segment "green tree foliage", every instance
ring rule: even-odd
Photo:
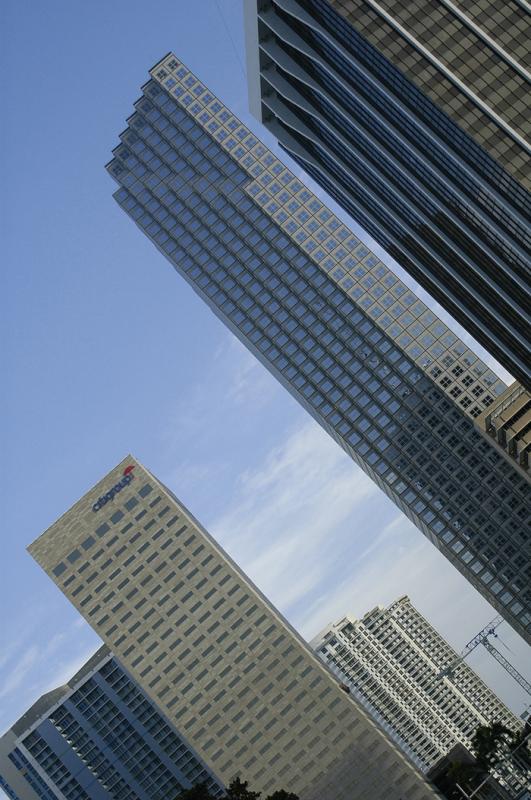
[[[191,789],[186,790],[179,794],[176,800],[215,800],[215,798],[209,793],[206,781],[193,786]]]
[[[477,760],[478,766],[487,772],[499,761],[513,749],[511,746],[514,735],[509,729],[499,722],[494,722],[487,726],[479,726],[477,729],[472,741],[472,750]]]
[[[524,762],[527,766],[531,768],[531,717],[527,719],[527,720],[522,729],[514,734],[511,743],[511,749],[516,752],[517,759]]]
[[[253,791],[249,789],[247,781],[241,781],[240,778],[235,778],[231,783],[227,790],[227,794],[220,800],[260,800],[261,794]],[[200,783],[185,791],[178,795],[177,800],[215,800],[215,798],[210,794],[206,783]],[[284,790],[277,790],[265,800],[299,800],[298,796]]]
[[[462,800],[462,792],[457,788],[457,784],[467,791],[473,791],[487,776],[497,763],[505,759],[513,758],[515,763],[531,764],[531,752],[528,737],[531,732],[531,723],[529,719],[522,729],[514,733],[497,721],[487,725],[478,727],[472,740],[472,751],[475,758],[475,763],[465,763],[458,761],[454,761],[446,773],[436,785],[442,789],[449,800]],[[518,747],[516,758],[513,754]]]
[[[457,788],[457,784],[467,791],[471,791],[478,786],[485,776],[485,771],[476,764],[454,762],[440,782],[435,783],[438,787],[443,790],[444,796],[451,800],[463,800],[463,795],[461,790]]]
[[[248,787],[248,781],[241,781],[239,777],[232,781],[228,788],[226,796],[226,800],[259,800],[261,794],[251,791]]]

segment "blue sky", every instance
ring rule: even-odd
[[[6,729],[40,693],[67,679],[98,645],[98,639],[25,552],[25,547],[129,451],[166,482],[308,639],[328,622],[407,595],[458,648],[496,614],[213,316],[111,199],[113,185],[103,168],[151,66],[171,49],[271,147],[271,137],[247,114],[241,0],[162,0],[151,4],[130,0],[46,0],[6,0],[1,6],[3,96],[2,167],[3,360],[2,467],[2,547],[0,683],[0,732]],[[523,709],[523,694],[485,653],[476,652],[471,662],[518,714]],[[526,645],[504,624],[499,632],[516,666],[525,670]]]

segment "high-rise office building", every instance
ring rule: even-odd
[[[281,145],[366,231],[527,388],[531,388],[530,189],[529,86],[525,62],[531,30],[528,13],[520,2],[423,0],[405,3],[388,0],[250,0],[245,4],[250,108],[276,137]]]
[[[309,190],[171,53],[155,66],[107,170],[120,185],[114,198],[206,303],[428,538],[526,639],[531,642],[531,535],[527,527],[531,489],[526,480],[474,426],[473,422],[507,387]]]
[[[359,620],[349,616],[328,626],[310,642],[320,657],[331,669],[395,736],[405,751],[425,770],[430,769],[457,744],[464,745],[469,751],[473,750],[472,739],[478,727],[496,721],[517,732],[523,725],[464,661],[454,669],[450,678],[441,674],[458,656],[445,640],[413,605],[408,597],[402,597],[387,608],[377,607]],[[497,776],[505,786],[518,794],[525,788],[529,777],[525,769],[516,770],[514,764],[505,764]]]
[[[398,77],[405,76],[412,85],[428,98],[492,157],[529,190],[531,186],[529,167],[529,119],[527,114],[529,99],[529,44],[531,25],[527,10],[521,0],[482,0],[471,2],[460,0],[415,0],[406,4],[390,0],[272,0],[251,0],[246,10],[263,13],[273,5],[307,22],[317,32],[322,25],[329,38],[336,36],[336,48],[350,32],[351,44],[360,36],[398,70]],[[390,67],[384,60],[378,59],[377,64]]]
[[[436,794],[357,703],[342,691],[337,681],[304,642],[173,495],[133,458],[126,458],[29,547],[29,551],[105,642],[129,673],[216,776],[227,785],[238,774],[264,795],[282,787],[299,794],[302,800],[414,800],[427,800]]]
[[[206,782],[212,795],[218,798],[222,793],[222,786],[128,673],[107,647],[103,645],[66,684],[45,694],[0,738],[0,785],[12,800],[174,800],[181,791],[200,781]]]
[[[507,454],[527,476],[531,470],[530,458],[531,454],[531,393],[515,381],[496,400],[489,408],[484,410],[475,421],[478,428],[484,431],[494,441],[501,451]]]

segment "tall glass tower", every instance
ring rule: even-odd
[[[527,640],[531,642],[531,537],[527,525],[530,485],[475,427],[473,421],[506,387],[454,334],[171,53],[154,67],[107,170],[120,185],[114,198],[222,320],[429,539]]]
[[[408,3],[379,0],[250,0],[245,6],[251,110],[277,138],[282,147],[450,313],[526,387],[531,388],[530,196],[529,73],[525,63],[525,38],[531,36],[530,18],[520,2],[417,0]]]

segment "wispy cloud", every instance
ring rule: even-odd
[[[97,643],[92,642],[91,644],[85,646],[74,655],[66,659],[62,659],[56,663],[55,667],[45,678],[40,685],[36,693],[39,696],[49,691],[54,688],[66,684],[70,679],[84,664],[94,653],[98,647]]]
[[[64,684],[82,665],[101,643],[96,635],[84,621],[77,618],[62,630],[46,635],[37,636],[34,630],[28,628],[21,636],[16,645],[10,648],[0,673],[0,696],[2,700],[0,716],[0,732],[11,725],[29,706],[43,694],[56,687]]]
[[[226,511],[209,525],[210,530],[271,601],[282,611],[305,638],[310,639],[329,622],[336,621],[349,612],[359,617],[377,605],[386,605],[407,593],[417,607],[458,650],[495,614],[492,608],[404,515],[400,513],[317,425],[307,421],[270,450],[260,463],[240,475]],[[476,665],[487,680],[518,710],[520,693],[484,657],[476,659]],[[524,644],[511,638],[510,643],[524,664]]]
[[[11,667],[3,679],[0,691],[0,698],[7,696],[18,689],[39,659],[40,653],[40,648],[34,645],[22,652],[16,660],[11,662]]]
[[[259,407],[267,402],[278,389],[278,385],[263,365],[244,346],[236,337],[231,335],[225,342],[224,347],[220,348],[218,368],[222,373],[224,379],[228,386],[226,396],[228,403],[240,405],[251,402]]]
[[[272,449],[260,466],[241,475],[230,508],[211,525],[212,532],[268,595],[285,610],[289,608],[321,581],[334,561],[334,534],[367,498],[377,493],[377,488],[347,457],[315,423],[308,422],[292,432],[285,441]],[[353,549],[359,532],[352,522],[349,526]],[[294,570],[298,578],[294,582]]]
[[[161,442],[166,450],[173,452],[182,452],[184,445],[193,442],[195,453],[210,442],[210,429],[222,418],[232,420],[241,415],[241,406],[252,406],[255,411],[268,403],[276,393],[281,391],[277,382],[255,357],[246,349],[232,333],[224,332],[218,346],[200,372],[197,382],[185,385],[176,401],[175,409],[166,426],[162,429]]]

